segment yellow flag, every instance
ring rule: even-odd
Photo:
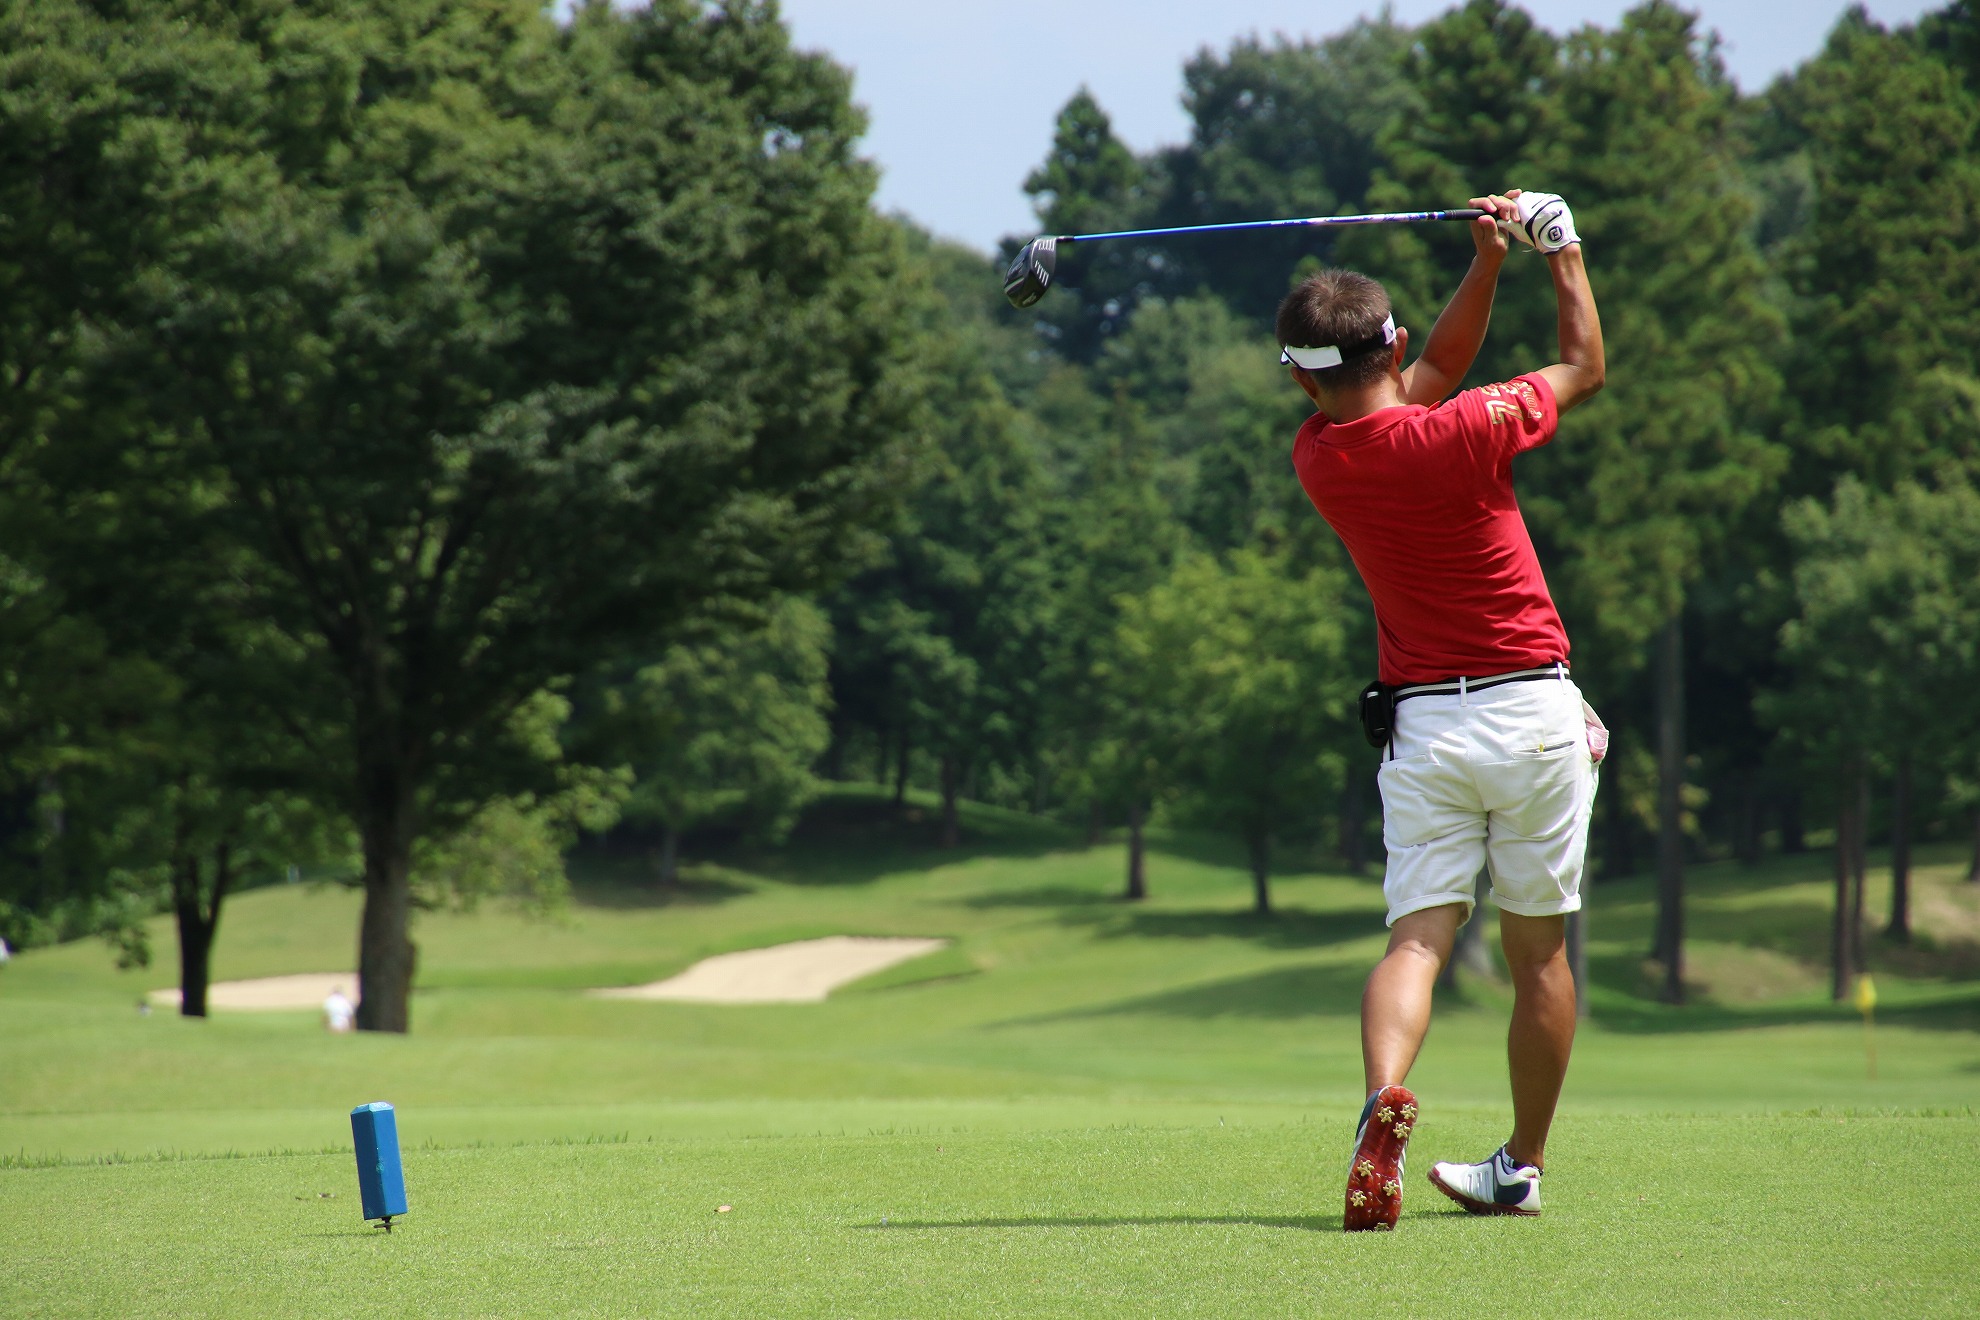
[[[1877,994],[1873,979],[1870,975],[1864,974],[1857,978],[1855,990],[1855,1002],[1860,1011],[1868,1016],[1874,1009],[1877,1002]]]

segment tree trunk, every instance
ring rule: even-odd
[[[1684,723],[1683,642],[1681,616],[1674,613],[1661,630],[1656,647],[1656,702],[1659,784],[1658,803],[1658,916],[1654,957],[1664,965],[1664,982],[1660,997],[1667,1003],[1683,1003],[1684,880],[1683,789],[1685,764]]]
[[[200,859],[195,855],[185,855],[172,862],[174,908],[177,926],[180,966],[181,1016],[204,1018],[208,1015],[208,992],[210,977],[210,940],[198,899],[202,887]]]
[[[1980,884],[1980,809],[1976,809],[1974,815],[1973,850],[1966,879],[1968,883]]]
[[[1832,924],[1832,1000],[1841,1001],[1847,998],[1852,985],[1851,944],[1849,929],[1851,858],[1853,854],[1852,832],[1855,803],[1847,778],[1839,786],[1834,865],[1834,908]]]
[[[1779,813],[1782,852],[1787,855],[1798,855],[1808,850],[1803,818],[1803,797],[1799,787],[1790,785],[1782,791]]]
[[[1859,973],[1867,968],[1865,945],[1865,884],[1867,868],[1867,840],[1870,818],[1870,779],[1867,757],[1859,759],[1856,769],[1854,823],[1852,831],[1850,861],[1852,893],[1851,898],[1850,938],[1852,967]]]
[[[1622,770],[1617,757],[1611,756],[1604,763],[1603,774],[1610,786],[1604,795],[1607,800],[1606,854],[1603,879],[1613,879],[1633,875],[1636,869],[1633,827],[1618,781]]]
[[[191,853],[174,862],[174,905],[180,955],[181,1015],[206,1018],[209,1005],[210,957],[222,908],[233,878],[231,846],[225,839],[216,846],[210,890],[203,882],[200,859]]]
[[[960,833],[958,801],[961,768],[954,756],[944,754],[940,760],[941,820],[940,847],[953,848],[960,845]]]
[[[410,857],[414,832],[412,797],[394,783],[371,789],[360,828],[363,854],[365,901],[360,923],[358,1030],[405,1033],[409,1028],[409,1002],[417,949],[410,937]]]
[[[898,759],[896,764],[893,802],[898,807],[904,804],[908,783],[911,760],[911,749],[907,734],[904,729],[900,736],[897,749]]]
[[[662,827],[661,843],[655,858],[656,879],[659,885],[666,888],[674,888],[678,882],[678,865],[680,830],[668,823]]]
[[[1254,912],[1260,915],[1268,915],[1271,911],[1269,884],[1270,839],[1268,831],[1254,830],[1246,832],[1250,867],[1254,883]]]
[[[181,1016],[203,1018],[209,1015],[208,1005],[211,939],[194,909],[187,905],[176,905],[180,966]]]
[[[1489,947],[1484,938],[1485,907],[1489,892],[1489,872],[1482,868],[1474,883],[1474,903],[1471,917],[1458,931],[1451,955],[1438,977],[1438,984],[1447,989],[1456,989],[1459,969],[1480,979],[1490,979],[1495,971]]]
[[[189,853],[173,862],[173,893],[180,959],[181,1015],[206,1018],[209,1006],[210,956],[222,904],[232,879],[230,847],[223,841],[216,850],[211,895],[203,882],[200,857]]]
[[[1145,876],[1145,842],[1144,838],[1145,810],[1139,800],[1134,800],[1128,808],[1128,839],[1126,889],[1124,897],[1131,901],[1140,901],[1147,896]]]
[[[1085,846],[1089,849],[1099,846],[1104,836],[1104,820],[1103,807],[1100,799],[1096,798],[1090,803],[1085,836]]]
[[[1761,793],[1760,776],[1758,770],[1749,770],[1741,775],[1741,785],[1735,832],[1735,855],[1738,861],[1747,866],[1757,865],[1762,855],[1761,826]]]
[[[1339,821],[1340,849],[1347,873],[1358,876],[1365,873],[1368,860],[1366,842],[1364,835],[1366,810],[1366,777],[1351,766],[1348,772],[1342,794]]]
[[[1911,863],[1911,791],[1912,767],[1909,752],[1899,754],[1893,783],[1891,841],[1891,902],[1886,936],[1900,944],[1910,943],[1909,904],[1909,875]]]

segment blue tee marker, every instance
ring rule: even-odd
[[[351,1114],[363,1218],[367,1220],[380,1219],[389,1234],[393,1216],[402,1216],[408,1211],[394,1107],[388,1102],[374,1102],[354,1109]]]

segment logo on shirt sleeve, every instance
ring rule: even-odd
[[[1518,423],[1523,411],[1534,423],[1544,421],[1544,408],[1538,395],[1531,383],[1523,379],[1485,386],[1479,389],[1491,424],[1496,426],[1509,422]]]

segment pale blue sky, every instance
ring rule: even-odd
[[[1187,123],[1179,103],[1183,60],[1205,45],[1221,49],[1240,34],[1327,36],[1382,5],[1325,0],[783,0],[783,11],[801,47],[826,50],[856,73],[855,95],[872,116],[865,152],[883,168],[879,204],[905,212],[937,232],[989,251],[1000,236],[1036,228],[1020,182],[1045,154],[1057,110],[1083,82],[1091,87],[1126,142],[1139,151],[1187,138]],[[1816,52],[1847,0],[1691,0],[1722,38],[1727,64],[1742,86],[1753,90]],[[1614,23],[1627,0],[1527,0],[1526,7],[1545,25],[1562,33],[1587,22]],[[1922,0],[1869,0],[1868,11],[1888,24],[1910,21],[1933,6]],[[1401,21],[1418,22],[1450,7],[1450,0],[1396,0],[1393,10]]]

